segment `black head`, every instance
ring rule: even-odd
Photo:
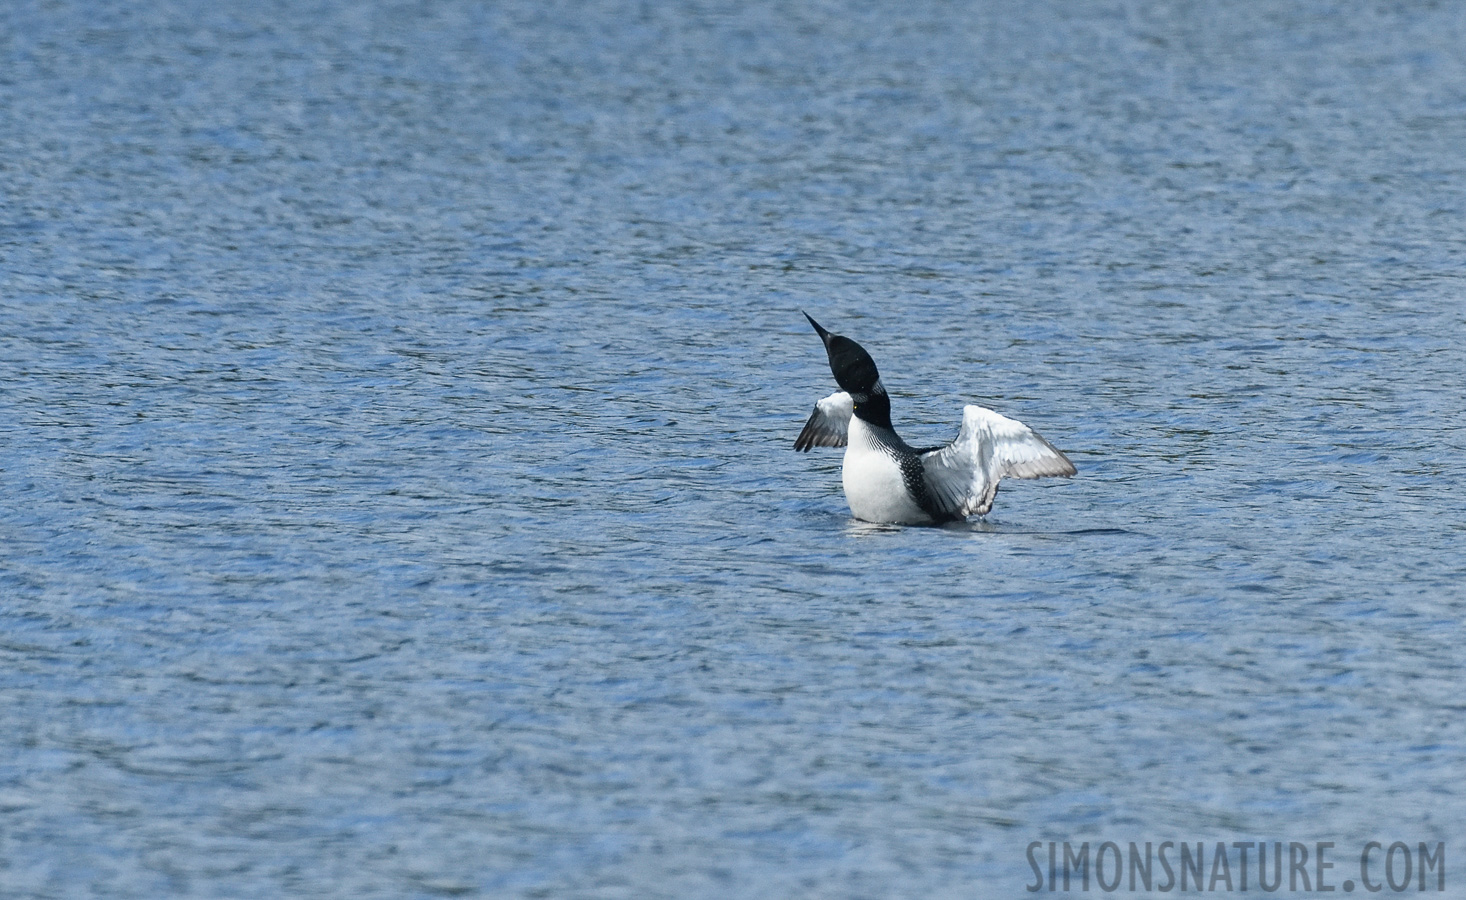
[[[848,338],[830,333],[805,312],[806,317],[824,342],[832,372],[841,389],[857,397],[874,393],[879,385],[879,374],[873,359],[859,344]]]
[[[831,370],[840,388],[853,397],[856,414],[870,421],[889,427],[889,401],[873,359],[859,344],[848,338],[830,333],[805,312],[806,317],[819,335],[825,346]]]

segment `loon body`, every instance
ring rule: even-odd
[[[842,390],[819,401],[793,447],[804,452],[816,446],[846,447],[841,479],[852,514],[858,519],[880,523],[924,525],[963,520],[970,515],[984,515],[991,509],[1000,479],[1074,475],[1077,470],[1062,452],[1023,424],[980,406],[966,405],[958,438],[937,448],[914,449],[896,434],[890,420],[890,401],[871,356],[855,341],[829,332],[805,314],[825,345],[832,373]]]

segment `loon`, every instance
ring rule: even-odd
[[[805,313],[826,348],[831,369],[841,391],[820,400],[794,443],[794,450],[806,452],[815,447],[846,447],[842,471],[843,488],[853,516],[874,523],[929,525],[963,520],[971,515],[986,515],[991,508],[1001,479],[1075,475],[1077,469],[1063,453],[1024,424],[977,405],[966,405],[957,439],[939,447],[915,449],[902,440],[892,428],[889,398],[872,357],[856,341],[829,332]]]

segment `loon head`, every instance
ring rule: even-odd
[[[886,393],[873,359],[858,343],[848,338],[828,332],[806,313],[806,317],[818,334],[825,345],[831,370],[840,388],[851,395],[855,402],[857,410],[870,399],[878,395],[884,397]]]

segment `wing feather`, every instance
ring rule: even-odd
[[[1075,475],[1076,469],[1064,454],[1026,425],[983,407],[969,405],[964,408],[962,427],[957,438],[946,446],[921,454],[928,494],[940,513],[960,518],[975,514],[982,515],[990,511],[1001,478],[1031,478]]]
[[[806,452],[815,447],[842,447],[847,445],[849,422],[853,414],[853,398],[842,390],[818,401],[815,408],[794,443],[794,450]]]

